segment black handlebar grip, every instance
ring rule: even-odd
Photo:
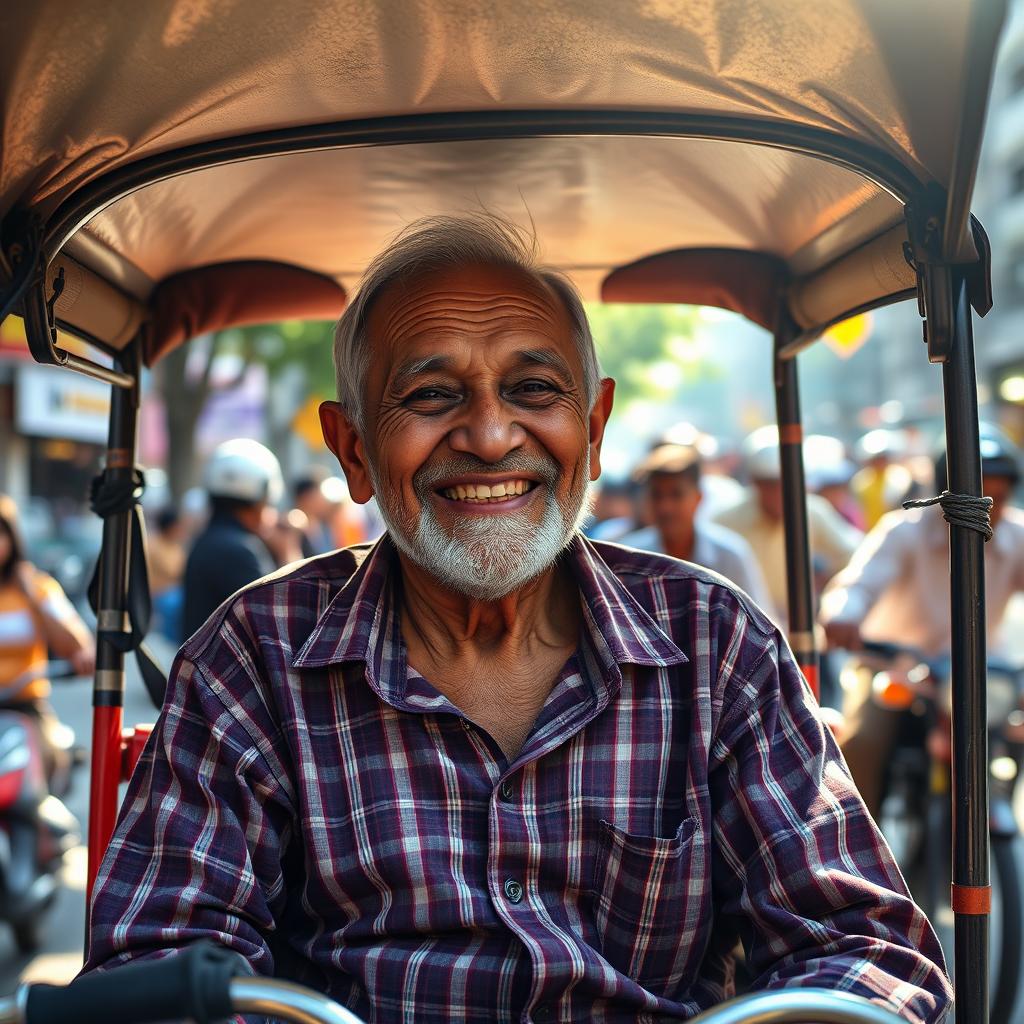
[[[33,985],[28,991],[25,1024],[151,1024],[189,1018],[199,1024],[214,1024],[234,1015],[228,985],[233,978],[252,975],[252,969],[240,954],[209,942],[199,942],[178,953],[160,959],[133,963],[79,978],[67,986]]]

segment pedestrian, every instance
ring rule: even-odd
[[[26,554],[19,527],[17,506],[9,496],[0,494],[0,708],[17,710],[37,722],[48,778],[54,774],[60,754],[58,746],[51,738],[58,720],[50,702],[51,685],[48,675],[49,656],[68,660],[77,675],[91,675],[95,666],[95,648],[91,634],[56,580],[33,565]]]
[[[745,467],[750,483],[745,496],[740,503],[719,513],[714,521],[745,538],[757,557],[771,597],[772,605],[781,615],[787,608],[787,575],[780,457],[777,431],[773,428],[763,428],[748,437],[744,443]],[[812,564],[816,580],[820,587],[848,563],[864,534],[849,523],[824,499],[810,493],[806,499]]]
[[[311,466],[293,481],[293,508],[301,513],[304,518],[301,536],[301,555],[305,557],[326,553],[334,548],[332,529],[335,506],[324,489],[324,484],[330,477],[329,471],[319,466]]]
[[[154,528],[147,536],[147,558],[150,589],[154,613],[154,628],[177,646],[182,638],[183,580],[187,554],[185,550],[187,523],[176,506],[168,505],[155,515]]]
[[[694,444],[663,444],[651,451],[633,472],[633,479],[645,489],[654,525],[627,534],[619,543],[693,562],[720,574],[747,592],[766,613],[774,617],[771,599],[757,560],[748,543],[738,534],[714,523],[701,519],[698,513],[703,500],[701,452]]]
[[[266,540],[278,527],[275,505],[283,495],[281,470],[276,457],[262,444],[250,439],[234,439],[219,445],[209,458],[204,471],[204,486],[209,498],[210,518],[204,530],[198,535],[188,556],[184,579],[183,635],[188,637],[195,633],[225,600],[251,582],[274,571],[279,566]],[[294,547],[294,553],[299,556],[297,542],[289,541]]]

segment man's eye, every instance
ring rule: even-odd
[[[524,394],[528,396],[538,396],[553,393],[556,389],[553,384],[547,381],[538,379],[531,379],[522,382],[514,387],[513,391],[518,394]]]
[[[408,394],[402,401],[402,405],[415,412],[427,414],[432,414],[446,411],[457,403],[459,398],[458,394],[448,389],[440,387],[422,387]]]
[[[452,400],[453,396],[451,393],[443,389],[430,387],[418,389],[407,396],[405,402],[440,402]]]

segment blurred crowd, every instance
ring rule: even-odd
[[[176,644],[191,635],[226,598],[246,584],[292,562],[377,538],[384,530],[374,504],[358,505],[350,498],[346,482],[322,465],[313,464],[293,478],[287,491],[280,464],[271,451],[254,440],[236,439],[218,446],[205,465],[203,485],[186,493],[180,505],[167,504],[149,513],[147,549],[154,616],[153,628]]]
[[[858,758],[858,739],[876,727],[862,728],[868,696],[840,688],[840,671],[848,652],[857,652],[869,641],[907,645],[927,657],[948,655],[951,634],[947,529],[939,508],[903,509],[903,502],[939,494],[946,489],[944,452],[908,430],[881,429],[865,434],[851,450],[835,437],[809,435],[803,445],[811,558],[818,608],[818,645],[823,651],[821,679],[821,703],[844,711],[849,745],[843,747],[851,764]],[[785,539],[779,439],[775,427],[759,428],[734,449],[683,423],[656,440],[627,479],[606,483],[599,491],[587,532],[593,538],[669,554],[702,565],[737,583],[785,630],[787,608]],[[985,548],[986,595],[989,650],[998,650],[1000,626],[1012,596],[1024,590],[1024,514],[1010,504],[1021,477],[1017,448],[994,426],[982,424],[983,493],[992,498],[993,539]],[[865,759],[877,759],[877,744],[870,743]]]
[[[778,623],[785,623],[786,579],[780,451],[776,427],[763,427],[750,434],[741,445],[730,447],[690,424],[678,424],[656,440],[627,478],[604,483],[598,492],[587,532],[590,537],[669,554],[705,566],[739,583]],[[804,439],[804,460],[813,566],[818,590],[848,564],[869,530],[904,501],[931,491],[933,465],[918,436],[901,430],[879,429],[864,435],[851,452],[838,438],[817,434]]]

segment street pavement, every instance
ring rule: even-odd
[[[82,964],[85,919],[86,849],[81,845],[69,854],[63,874],[63,885],[56,903],[47,916],[43,950],[34,957],[20,957],[7,929],[0,924],[0,996],[13,992],[20,980],[62,983],[74,977]],[[88,748],[91,732],[91,680],[80,679],[55,684],[53,702],[62,721],[72,727],[80,744]],[[126,725],[154,721],[155,713],[137,673],[134,658],[130,658],[124,716]],[[1017,598],[1012,602],[1005,626],[1006,652],[1015,663],[1024,663],[1024,598]],[[81,823],[84,837],[87,825],[88,799],[88,767],[78,768],[71,793],[66,802]],[[174,649],[159,637],[151,637],[148,642],[163,666],[169,669]],[[1024,806],[1017,805],[1018,820],[1024,822]],[[942,920],[940,927],[951,924]]]

